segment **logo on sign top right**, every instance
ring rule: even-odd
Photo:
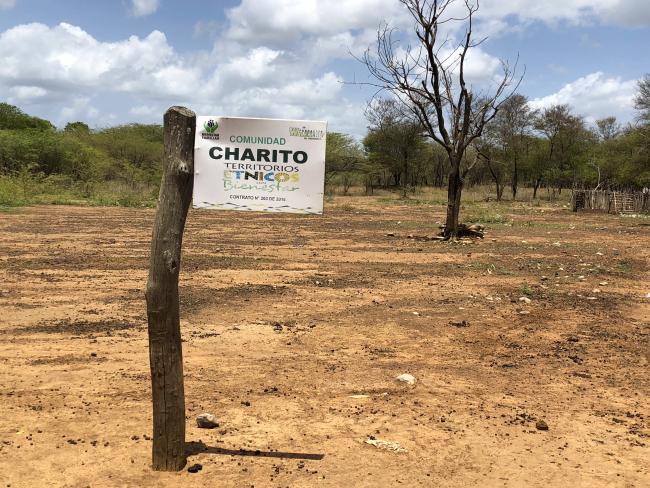
[[[321,140],[325,137],[326,131],[322,130],[308,129],[304,127],[289,127],[289,135],[292,137],[299,137],[308,140]]]

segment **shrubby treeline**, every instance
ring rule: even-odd
[[[638,116],[634,123],[623,126],[612,116],[591,124],[565,104],[533,111],[526,96],[513,94],[501,107],[496,116],[467,150],[462,161],[465,186],[489,185],[496,200],[519,197],[522,188],[531,188],[533,198],[540,196],[539,190],[552,197],[566,189],[581,188],[614,189],[641,189],[650,186],[650,74],[640,82],[635,102]],[[92,130],[83,122],[68,123],[61,131],[48,121],[28,115],[15,106],[0,102],[0,205],[24,204],[33,202],[150,205],[155,203],[161,172],[163,152],[163,129],[161,125],[131,124]],[[419,187],[445,187],[449,173],[449,158],[440,145],[433,143],[417,120],[395,99],[382,99],[371,102],[366,111],[368,130],[361,142],[351,136],[335,132],[327,134],[326,185],[329,190],[348,194],[352,188],[363,188],[366,194],[372,194],[377,188],[388,189],[407,197]]]
[[[163,131],[160,125],[133,124],[96,130],[92,130],[83,122],[68,123],[63,130],[58,130],[48,121],[25,114],[17,107],[0,102],[0,205],[20,204],[34,202],[72,203],[76,201],[103,204],[150,204],[154,202],[161,174],[163,147]]]
[[[540,188],[544,188],[551,197],[567,189],[577,188],[635,190],[650,186],[650,75],[640,82],[635,102],[639,118],[633,123],[623,126],[613,117],[604,118],[591,125],[579,114],[574,113],[568,105],[556,105],[540,110],[532,110],[526,97],[517,93],[509,97],[478,139],[469,147],[464,157],[463,168],[471,168],[466,177],[465,186],[491,185],[495,199],[516,198],[522,188],[531,188],[533,198],[538,197]],[[378,187],[395,189],[405,196],[418,187],[427,186],[444,187],[447,183],[448,159],[440,146],[432,143],[418,122],[393,99],[374,100],[367,109],[368,131],[361,144],[349,137],[336,133],[328,134],[327,174],[330,185],[336,185],[346,194],[352,186],[364,186],[368,194]]]

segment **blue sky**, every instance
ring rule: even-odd
[[[82,120],[95,127],[132,122],[159,122],[167,106],[183,103],[202,115],[220,115],[318,119],[329,120],[330,129],[362,136],[366,125],[362,111],[373,91],[367,87],[348,85],[343,81],[367,81],[366,68],[351,57],[350,53],[360,54],[371,44],[379,22],[385,22],[410,33],[410,19],[397,0],[230,0],[226,1],[168,0],[0,0],[0,99],[63,126],[67,121]],[[498,59],[516,60],[527,70],[519,91],[530,98],[532,107],[542,108],[555,103],[566,103],[590,121],[613,114],[624,122],[634,120],[633,99],[637,80],[650,71],[650,9],[644,0],[483,0],[477,16],[479,34],[489,38],[470,58],[472,83],[477,87],[487,86],[498,73]],[[449,36],[457,36],[461,32],[450,27]]]

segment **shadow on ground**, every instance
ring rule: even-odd
[[[324,454],[310,453],[297,453],[274,451],[248,450],[240,449],[232,449],[209,446],[202,442],[190,442],[186,444],[186,451],[188,456],[191,456],[203,453],[212,454],[236,456],[274,458],[284,459],[321,460],[326,456]]]

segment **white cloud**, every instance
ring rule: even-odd
[[[576,22],[595,16],[597,11],[615,4],[620,0],[502,0],[498,2],[486,2],[481,4],[480,15],[492,18],[505,18],[509,16],[514,16],[520,20],[527,21],[535,20],[552,23],[564,20]]]
[[[41,87],[35,86],[22,86],[14,86],[10,88],[11,95],[9,99],[10,103],[14,103],[29,102],[43,97],[47,95],[47,91]]]
[[[278,99],[285,102],[298,105],[304,103],[310,105],[325,103],[335,99],[339,94],[341,90],[343,80],[333,72],[329,72],[316,79],[305,79],[293,81],[282,87],[277,90]]]
[[[115,42],[101,42],[79,27],[64,23],[51,27],[40,23],[19,25],[0,34],[0,91],[19,104],[35,104],[56,106],[57,117],[92,115],[107,94],[122,102],[126,116],[157,121],[169,104],[186,104],[202,113],[329,119],[334,130],[364,131],[363,100],[368,94],[360,88],[358,93],[341,85],[342,78],[366,77],[366,70],[360,64],[356,75],[331,66],[332,60],[349,59],[349,51],[358,56],[375,41],[377,28],[384,20],[401,29],[404,36],[412,35],[412,21],[398,0],[242,0],[237,6],[227,9],[225,22],[217,23],[207,18],[196,24],[194,34],[205,38],[206,50],[180,54],[171,46],[164,33],[156,30],[145,37],[132,36]],[[525,29],[529,23],[539,21],[547,23],[650,25],[650,12],[644,0],[495,0],[482,2],[477,30],[480,35],[496,35]],[[595,73],[569,84],[555,94],[533,101],[541,106],[552,103],[572,103],[576,110],[594,118],[612,114],[628,120],[635,83]],[[465,72],[477,89],[489,85],[500,73],[500,61],[480,47],[470,51]],[[134,16],[150,15],[159,8],[160,0],[130,0],[126,3]],[[13,5],[15,0],[0,0],[0,8]],[[345,98],[350,92],[356,101]]]
[[[596,22],[603,24],[638,25],[650,25],[650,11],[647,0],[500,0],[500,1],[481,3],[480,18],[485,17],[491,19],[504,19],[511,15],[520,22],[540,21],[551,24],[565,21],[577,24]]]
[[[79,120],[84,121],[95,121],[99,115],[99,111],[94,107],[91,104],[90,98],[86,97],[77,97],[72,100],[70,104],[62,108],[60,116],[57,120],[66,122]]]
[[[613,115],[623,122],[629,122],[633,107],[633,101],[637,87],[637,80],[623,80],[618,77],[607,77],[601,72],[596,72],[580,78],[564,86],[556,93],[540,98],[535,99],[530,102],[531,108],[542,109],[558,104],[569,104],[575,112],[585,116],[588,122],[593,123],[595,120]]]
[[[302,35],[332,35],[351,30],[376,29],[380,22],[405,18],[405,11],[396,0],[350,0],[346,1],[336,0],[276,0],[272,2],[265,0],[242,0],[241,4],[226,11],[231,25],[226,36],[244,42],[252,38],[258,41],[284,41],[298,38]]]
[[[150,15],[156,12],[159,7],[160,0],[131,0],[132,7],[131,10],[132,14],[137,17]]]
[[[601,12],[601,17],[609,19],[614,23],[621,25],[638,27],[650,25],[650,7],[647,0],[620,0],[617,4],[605,9]]]
[[[339,36],[345,33],[354,37],[376,31],[379,23],[386,22],[395,27],[408,27],[411,22],[408,12],[395,0],[277,0],[242,0],[239,5],[226,11],[230,25],[225,36],[240,43],[261,42],[274,44],[292,42],[305,36],[320,39],[330,36]],[[552,24],[567,22],[574,24],[594,23],[627,25],[632,26],[650,25],[650,11],[647,0],[496,0],[481,2],[479,12],[476,17],[478,25],[476,29],[478,36],[497,36],[517,30],[523,30],[528,23],[536,21]],[[450,16],[462,16],[464,7],[463,2],[456,2],[448,12]]]
[[[329,72],[315,79],[307,78],[291,80],[286,78],[286,83],[278,83],[273,86],[261,87],[254,85],[239,90],[225,91],[219,98],[219,105],[205,100],[202,105],[207,109],[213,110],[215,114],[231,113],[247,116],[251,116],[263,114],[268,117],[281,118],[308,118],[315,119],[322,118],[322,114],[329,110],[335,111],[334,107],[347,102],[339,95],[342,89],[342,80],[333,73]]]
[[[273,75],[276,70],[273,64],[276,59],[282,54],[282,52],[263,47],[259,47],[249,51],[245,56],[236,57],[227,62],[223,68],[225,72],[232,74],[241,79],[258,80]]]
[[[372,29],[365,29],[355,34],[348,31],[317,37],[310,43],[308,49],[304,49],[303,56],[311,62],[317,64],[323,64],[333,59],[350,59],[350,54],[360,57],[371,44],[376,41],[376,31]]]
[[[348,102],[342,96],[342,79],[333,72],[320,73],[309,63],[291,53],[262,46],[252,48],[238,56],[213,58],[209,53],[179,54],[169,44],[163,32],[155,31],[143,38],[135,36],[112,43],[100,42],[81,28],[63,23],[54,27],[38,24],[19,25],[0,34],[0,90],[6,89],[14,103],[24,106],[57,106],[57,111],[52,116],[58,124],[84,118],[100,122],[109,120],[98,116],[97,107],[107,95],[135,101],[127,116],[137,119],[157,120],[169,104],[186,104],[202,113],[268,116],[282,118],[292,117],[323,118],[324,114],[340,114]]]
[[[484,84],[488,83],[496,77],[502,74],[501,61],[497,58],[485,52],[481,48],[477,47],[468,51],[467,58],[465,64],[465,76],[470,83],[477,84]]]
[[[63,23],[52,28],[42,24],[32,24],[20,25],[0,34],[0,58],[4,60],[0,67],[0,83],[12,86],[34,86],[53,94],[71,91],[77,92],[91,91],[99,88],[127,92],[146,92],[153,89],[160,94],[171,96],[185,96],[195,88],[173,81],[181,76],[184,81],[192,82],[196,75],[193,69],[184,67],[162,32],[154,31],[144,39],[133,36],[126,40],[113,43],[99,42],[79,27]]]
[[[129,114],[134,116],[137,120],[151,122],[155,121],[159,122],[162,118],[163,112],[165,108],[161,106],[157,106],[154,104],[149,105],[140,105],[132,107],[129,111]]]
[[[14,7],[16,3],[16,0],[0,0],[0,9],[10,9]]]

